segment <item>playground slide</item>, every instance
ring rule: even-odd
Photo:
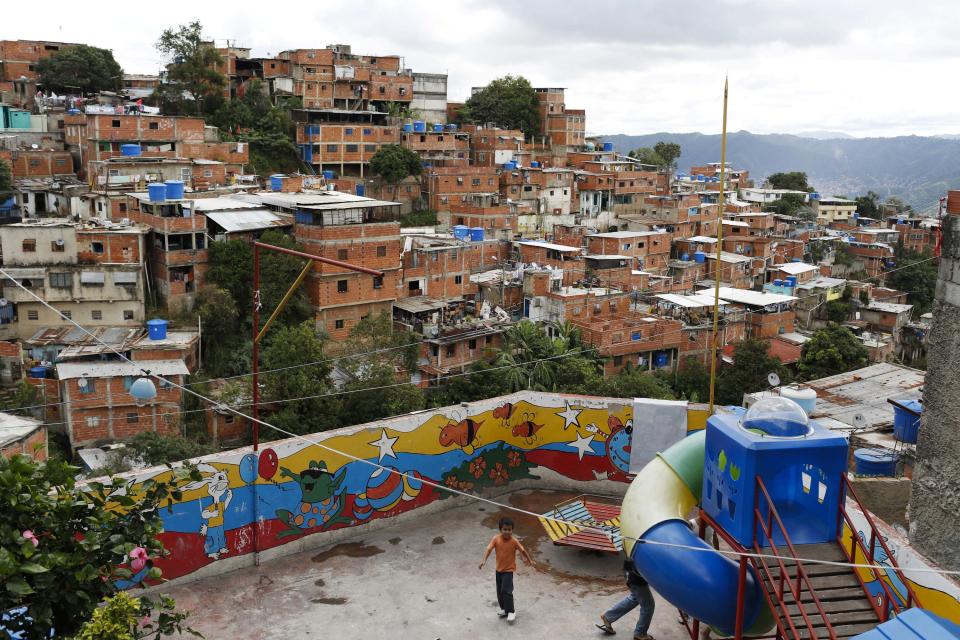
[[[717,552],[688,527],[686,516],[700,502],[705,452],[705,431],[701,431],[673,445],[645,466],[633,481],[624,498],[621,513],[621,528],[624,539],[624,549],[639,571],[656,591],[674,606],[725,634],[733,635],[735,627],[737,604],[738,563]],[[762,594],[762,587],[752,567],[748,567],[744,607],[744,631],[750,635],[766,632],[775,622]],[[697,551],[660,544],[641,544],[636,540],[703,548],[707,551]]]

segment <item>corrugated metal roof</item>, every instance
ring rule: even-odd
[[[206,217],[221,227],[228,233],[257,230],[278,226],[290,225],[290,223],[265,209],[251,210],[223,211],[205,213]]]
[[[540,247],[561,252],[575,252],[579,253],[582,249],[579,247],[571,247],[571,246],[555,244],[546,242],[532,241],[520,241],[515,244],[525,246]]]
[[[169,375],[188,375],[189,371],[183,360],[148,360],[134,363],[123,361],[89,361],[62,363],[57,364],[57,377],[61,380],[66,380],[84,377],[97,378],[123,376],[144,376],[143,370],[149,370],[151,374],[164,376]]]
[[[886,399],[891,398],[901,401],[920,398],[925,372],[890,363],[880,363],[871,366],[805,383],[818,392],[816,410],[811,414],[812,418],[829,417],[849,425],[854,425],[854,416],[860,414],[865,418],[864,428],[873,428],[891,424],[893,420],[893,409]]]
[[[7,413],[0,413],[0,447],[2,447],[26,437],[41,427],[41,421],[27,417],[15,415]]]
[[[63,345],[70,347],[85,345],[99,348],[89,353],[98,353],[105,348],[101,343],[105,343],[118,350],[125,350],[129,344],[143,336],[147,332],[141,327],[100,327],[89,329],[88,332],[72,326],[50,327],[38,331],[23,343],[27,348],[55,345]]]
[[[727,287],[720,287],[720,297],[730,302],[762,307],[770,305],[785,303],[798,299],[792,296]],[[709,293],[709,290],[702,290],[697,294]]]
[[[775,269],[791,275],[798,275],[812,271],[818,271],[819,267],[810,264],[793,262],[791,263],[787,263],[776,265]]]
[[[911,608],[871,630],[853,637],[852,640],[953,640],[960,637],[960,626],[929,611],[917,608]]]

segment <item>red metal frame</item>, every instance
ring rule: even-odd
[[[842,492],[839,506],[840,522],[837,538],[840,547],[848,561],[853,564],[861,564],[856,561],[858,548],[864,560],[863,564],[872,565],[871,572],[881,587],[884,595],[882,603],[878,604],[860,575],[859,571],[853,570],[857,580],[868,597],[881,622],[888,620],[891,609],[898,615],[903,609],[921,605],[918,598],[900,568],[869,512],[863,505],[845,472],[841,477]],[[891,567],[907,590],[907,600],[902,606],[882,577],[885,572],[876,568],[877,563],[874,553],[878,542],[886,554]],[[868,547],[858,534],[857,529],[846,508],[846,497],[851,498],[860,509],[870,528],[870,542]],[[851,534],[849,550],[843,539],[843,522],[849,527]]]
[[[761,554],[776,556],[780,574],[776,580],[764,557],[757,557],[755,563],[776,597],[776,603],[788,625],[793,637],[799,637],[786,603],[784,599],[785,587],[789,589],[811,639],[820,637],[817,633],[802,601],[803,590],[809,592],[816,610],[812,615],[819,615],[825,625],[825,630],[828,638],[835,638],[836,634],[800,560],[787,531],[761,478],[757,475],[754,510],[755,524],[754,552]],[[774,523],[781,534],[790,554],[788,558],[794,560],[797,573],[795,579],[789,577],[789,573],[779,549],[774,541]],[[765,552],[757,533],[757,526],[769,544],[769,553]],[[761,511],[761,495],[766,503],[767,510],[766,519]]]

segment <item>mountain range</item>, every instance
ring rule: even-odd
[[[812,132],[800,135],[776,134],[758,134],[741,131],[728,134],[727,159],[735,168],[749,170],[751,179],[759,186],[767,176],[775,172],[802,171],[807,173],[810,185],[823,195],[841,195],[853,198],[872,190],[884,200],[892,195],[899,198],[921,212],[934,213],[940,197],[945,195],[947,190],[960,188],[960,140],[947,136],[908,136],[877,138],[852,138],[830,132]],[[659,141],[677,142],[682,147],[677,169],[686,172],[691,166],[720,161],[720,134],[662,132],[642,135],[605,135],[601,139],[613,143],[618,152],[625,153],[640,147],[652,147]]]

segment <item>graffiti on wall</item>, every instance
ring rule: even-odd
[[[910,547],[909,543],[884,523],[876,522],[884,537],[884,541],[894,556],[903,574],[923,608],[956,623],[960,623],[960,586],[930,569],[935,568]],[[877,541],[874,546],[874,562],[889,569],[882,572],[881,579],[892,595],[903,605],[907,599],[907,587],[891,566],[890,559],[881,545]],[[859,568],[857,573],[879,606],[883,605],[884,589],[871,569]],[[848,506],[848,510],[857,529],[857,534],[867,547],[870,543],[870,529],[865,517],[856,509]],[[848,525],[844,525],[844,539],[848,549],[851,541],[851,531]],[[866,563],[859,552],[856,558],[858,563]]]
[[[516,480],[535,479],[550,471],[573,481],[627,481],[632,431],[632,405],[606,399],[531,393],[521,393],[464,406],[452,407],[309,436],[322,447],[297,438],[270,443],[256,454],[247,449],[210,456],[200,465],[202,479],[184,488],[182,499],[163,512],[164,532],[160,536],[170,554],[156,562],[167,579],[183,576],[218,560],[235,557],[275,547],[310,534],[358,525],[379,518],[390,518],[452,494],[442,488],[466,492],[503,487]],[[160,478],[169,471],[157,470],[147,476]]]

